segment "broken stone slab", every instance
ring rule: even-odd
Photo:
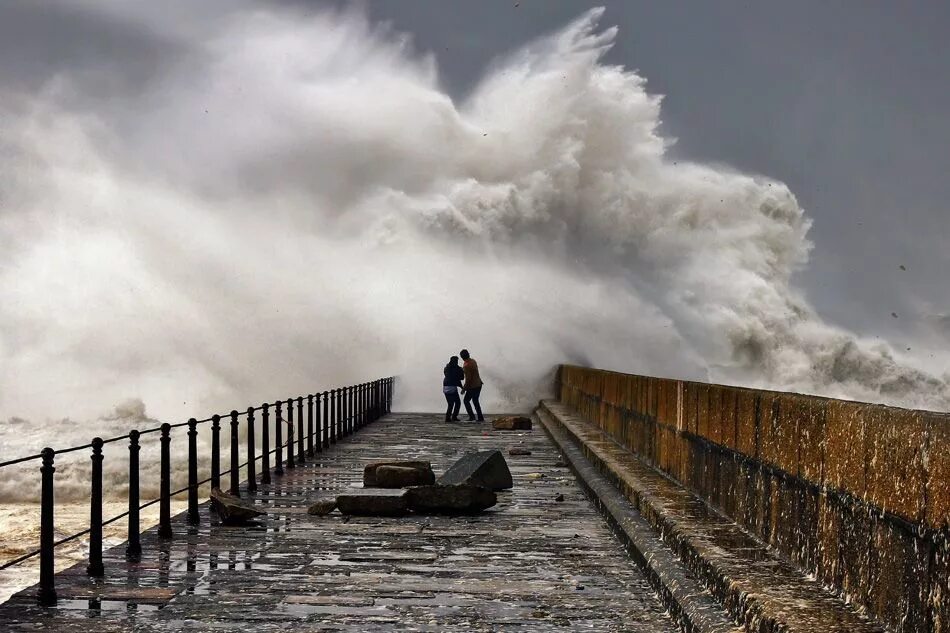
[[[307,509],[307,514],[315,516],[325,516],[330,514],[336,509],[337,505],[336,499],[320,499],[310,505]]]
[[[503,455],[497,449],[466,454],[438,479],[437,483],[444,486],[466,484],[483,487],[493,491],[509,489],[513,486],[511,474]]]
[[[363,481],[364,488],[371,488],[378,487],[376,472],[379,467],[384,466],[391,466],[415,469],[418,470],[432,472],[431,463],[427,461],[411,460],[397,460],[393,461],[383,461],[371,463],[364,466]]]
[[[402,516],[408,513],[408,505],[404,490],[380,490],[370,493],[366,492],[345,494],[337,496],[336,501],[337,507],[342,514],[348,516]]]
[[[211,504],[220,519],[222,524],[229,525],[243,525],[256,518],[267,513],[257,509],[254,505],[239,498],[224,492],[216,488],[211,491]]]
[[[508,454],[511,456],[528,456],[532,454],[532,451],[528,449],[519,447],[514,447],[509,449]]]
[[[401,488],[412,486],[431,485],[435,483],[435,476],[433,470],[391,465],[381,465],[375,471],[376,487],[383,488]]]
[[[473,514],[493,506],[498,502],[495,492],[484,487],[466,484],[457,485],[431,485],[411,487],[406,491],[406,498],[409,508],[415,512],[422,514]]]
[[[522,416],[504,416],[494,419],[492,422],[493,429],[498,430],[532,430],[532,422],[530,418]]]

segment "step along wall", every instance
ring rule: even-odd
[[[680,482],[824,583],[839,590],[894,630],[950,633],[950,550],[948,544],[950,513],[950,415],[802,395],[625,374],[566,365],[559,368],[555,387],[558,398],[598,425],[641,458]]]

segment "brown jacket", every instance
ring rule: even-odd
[[[477,362],[472,357],[464,361],[463,366],[464,378],[463,389],[474,389],[479,388],[484,384],[480,378]]]

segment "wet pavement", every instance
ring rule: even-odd
[[[58,606],[45,609],[35,605],[35,588],[22,592],[0,607],[3,631],[394,631],[596,631],[671,632],[677,630],[648,583],[581,490],[544,431],[491,431],[489,424],[444,424],[436,415],[394,414],[368,427],[258,490],[252,498],[270,512],[257,527],[224,527],[212,523],[213,517],[203,508],[201,526],[188,527],[181,515],[174,520],[175,538],[162,542],[153,528],[144,534],[142,562],[127,563],[122,545],[105,553],[106,578],[87,579],[82,564],[57,575]],[[465,451],[501,448],[514,476],[514,490],[499,494],[499,505],[478,516],[377,518],[312,517],[306,514],[307,501],[361,486],[362,464],[382,459],[427,459],[440,474]],[[511,447],[530,449],[529,456],[508,456]]]

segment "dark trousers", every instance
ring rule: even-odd
[[[444,393],[447,402],[446,419],[447,422],[453,419],[458,419],[458,415],[461,407],[461,402],[457,389],[453,393]]]
[[[481,387],[472,389],[468,389],[465,391],[464,404],[470,420],[475,420],[476,418],[471,405],[474,404],[474,408],[477,413],[477,420],[482,421],[484,420],[479,401]]]

